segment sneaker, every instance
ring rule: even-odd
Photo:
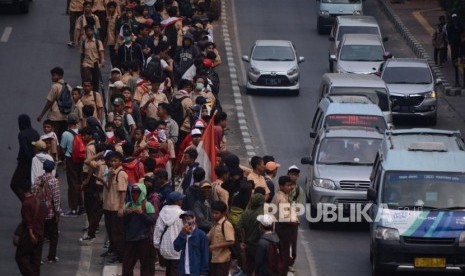
[[[155,265],[155,270],[158,271],[166,271],[166,268],[161,266],[158,264]]]
[[[67,212],[62,214],[63,217],[67,217],[74,218],[78,216],[78,214],[76,210],[70,210]]]
[[[66,44],[68,45],[67,46],[72,48],[73,47],[75,46],[74,42],[70,42]]]
[[[108,264],[115,264],[119,263],[119,261],[117,257],[114,257],[110,259],[105,263]]]
[[[96,237],[91,237],[86,235],[85,237],[79,239],[80,244],[84,246],[86,245],[90,245],[94,242],[95,238]]]
[[[95,233],[100,233],[100,229],[101,228],[97,227]]]
[[[111,257],[115,256],[115,253],[114,253],[110,251],[107,251],[103,253],[99,256],[102,257]]]
[[[296,271],[294,267],[293,266],[289,266],[288,269],[289,272],[295,272]]]
[[[86,227],[81,230],[83,232],[87,232],[88,231],[88,227]]]
[[[54,257],[54,258],[49,259],[46,261],[50,264],[51,264],[55,263],[59,261],[59,258],[58,257]]]

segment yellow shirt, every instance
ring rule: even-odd
[[[214,225],[209,232],[207,236],[209,240],[210,245],[214,245],[228,241],[235,241],[235,236],[234,229],[231,223],[224,217],[214,224]],[[222,248],[213,249],[211,253],[212,258],[211,259],[211,263],[225,263],[231,260],[231,252],[229,248],[224,247]]]
[[[263,187],[265,190],[265,194],[269,194],[270,192],[270,191],[266,183],[264,176],[256,174],[256,173],[252,171],[248,176],[246,180],[253,181],[255,185],[255,188],[259,187]]]
[[[59,110],[58,103],[57,105],[57,100],[61,94],[61,90],[62,90],[64,84],[64,80],[62,79],[57,82],[52,84],[52,86],[47,96],[47,100],[51,102],[53,102],[51,109],[50,109],[47,117],[49,120],[56,121],[66,121],[67,119],[67,115],[63,115]],[[70,92],[71,88],[68,84],[68,88]]]

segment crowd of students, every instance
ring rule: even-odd
[[[95,1],[69,0],[70,30],[70,48],[80,48],[81,85],[73,87],[64,80],[64,70],[58,66],[51,70],[52,85],[42,111],[36,119],[40,122],[47,113],[42,137],[32,127],[29,115],[19,115],[19,145],[18,162],[10,187],[22,202],[22,224],[26,226],[16,253],[16,260],[23,275],[39,275],[43,241],[49,240],[49,253],[45,261],[52,263],[59,261],[57,254],[60,219],[87,215],[85,234],[78,242],[84,246],[91,245],[100,231],[99,225],[103,216],[108,241],[106,250],[102,255],[107,263],[122,263],[122,275],[132,275],[136,263],[140,262],[141,275],[154,275],[156,269],[167,271],[165,275],[227,275],[231,273],[253,275],[286,275],[295,263],[298,219],[295,215],[283,222],[264,212],[266,203],[303,203],[304,191],[296,184],[300,171],[295,165],[289,168],[287,175],[280,177],[277,186],[274,182],[279,166],[272,156],[252,157],[250,167],[239,165],[239,158],[228,150],[225,134],[228,118],[219,101],[219,78],[214,69],[222,63],[213,38],[213,31],[208,14],[210,1],[189,1],[187,7],[184,0],[146,1]],[[215,157],[212,171],[199,164],[199,145],[207,139],[213,139]],[[112,66],[108,94],[103,89],[101,72],[105,56],[110,56]],[[61,210],[60,189],[64,189],[57,177],[56,170],[66,172],[68,210]],[[204,135],[209,128],[214,135]]]

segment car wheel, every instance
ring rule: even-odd
[[[29,1],[25,0],[27,1],[20,2],[18,5],[19,12],[25,14],[29,12]]]
[[[389,275],[388,271],[381,269],[378,264],[376,258],[377,257],[372,254],[371,261],[371,275],[374,276],[387,276]]]

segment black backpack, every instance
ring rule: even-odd
[[[69,89],[67,83],[64,83],[61,90],[60,95],[56,101],[59,108],[60,113],[67,115],[71,113],[73,104],[73,100]]]
[[[164,80],[164,74],[163,69],[161,64],[161,60],[157,57],[153,57],[150,61],[146,66],[144,72],[144,76],[146,76],[151,82],[162,83]]]
[[[208,79],[209,80],[210,80],[212,84],[211,86],[212,92],[216,95],[218,95],[220,86],[220,80],[219,76],[215,70],[214,69],[210,69],[206,71],[206,75]]]
[[[171,102],[170,105],[170,115],[173,120],[177,123],[179,127],[181,127],[184,121],[187,116],[184,111],[184,109],[182,105],[182,101],[187,98],[188,98],[188,96],[184,96],[180,98],[178,98],[174,97]]]

